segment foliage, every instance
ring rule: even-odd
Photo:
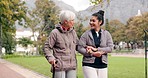
[[[126,37],[124,32],[125,28],[125,25],[119,21],[117,20],[113,20],[109,22],[108,30],[112,35],[113,41],[116,42],[125,41],[125,37]],[[122,29],[122,30],[121,31],[121,29]]]
[[[82,37],[81,36],[86,30],[83,25],[82,23],[77,23],[77,26],[76,24],[75,28],[78,38]]]
[[[27,27],[31,29],[33,33],[34,34],[32,35],[35,39],[36,36],[37,40],[37,41],[34,39],[35,41],[33,42],[35,47],[36,47],[38,52],[36,53],[39,54],[39,53],[42,54],[42,49],[41,49],[48,35],[51,31],[52,30],[55,28],[55,24],[59,23],[58,22],[58,18],[57,17],[59,10],[57,6],[55,5],[53,1],[49,0],[36,0],[35,4],[36,6],[36,8],[30,11],[29,12],[30,17],[31,19],[27,22],[29,23]],[[34,33],[37,32],[39,33],[39,35],[35,35]]]
[[[142,16],[138,16],[130,18],[127,23],[127,29],[129,29],[124,32],[126,33],[128,38],[130,38],[130,40],[135,42],[136,41],[140,41],[144,40],[144,29],[148,30],[148,13],[143,14]]]
[[[90,0],[91,3],[96,5],[99,4],[103,5],[103,2],[106,0]],[[110,1],[111,0],[107,0],[108,4]]]
[[[117,20],[113,20],[109,22],[109,25],[107,29],[112,35],[114,42],[118,42],[122,41],[129,42],[133,42],[135,43],[140,42],[144,40],[144,31],[143,31],[144,29],[148,30],[148,13],[144,13],[142,16],[138,16],[132,17],[127,21],[127,25],[122,24],[121,22]]]
[[[24,5],[25,3],[19,0],[1,0],[0,3],[0,8],[1,6],[0,11],[0,15],[1,19],[0,17],[0,22],[3,27],[13,28],[15,23],[15,21],[19,20],[20,22],[20,24],[23,19],[26,20],[27,19],[26,16],[26,7]]]
[[[1,25],[0,29],[2,33],[2,36],[0,36],[0,43],[1,41],[3,46],[6,50],[6,53],[12,53],[12,51],[14,48],[15,44],[12,43],[15,43],[14,38],[15,30],[16,32],[15,26],[15,22],[18,21],[18,23],[22,25],[24,23],[21,21],[26,21],[28,19],[26,15],[26,11],[27,9],[24,5],[25,3],[20,0],[0,0],[0,27]],[[1,47],[1,43],[0,45]]]
[[[35,17],[39,18],[40,24],[41,22],[40,29],[41,27],[40,33],[45,32],[48,34],[49,34],[51,30],[55,28],[54,26],[56,26],[54,25],[58,23],[58,17],[57,16],[59,12],[59,8],[55,5],[53,1],[49,0],[51,1],[47,0],[36,0],[35,5],[36,3],[36,9],[35,9],[31,12],[33,13]]]
[[[81,18],[85,16],[79,13],[78,14],[77,12],[76,17],[77,20],[75,24],[75,28],[78,38],[80,38],[83,33],[90,28],[86,27],[84,27],[83,23],[81,23],[89,19],[88,17],[83,18]]]
[[[6,54],[12,54],[12,51],[15,51],[16,42],[14,37],[16,36],[12,35],[12,33],[8,32],[3,32],[2,36],[3,34],[2,38],[3,37],[2,39],[3,43],[2,47],[6,48],[5,49]]]
[[[27,46],[33,44],[33,42],[28,38],[22,37],[24,38],[19,38],[18,43],[19,44],[26,48],[29,47]]]

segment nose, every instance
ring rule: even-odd
[[[89,24],[92,25],[93,24],[90,20]]]

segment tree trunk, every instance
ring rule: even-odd
[[[130,42],[127,42],[127,47],[129,52],[130,50],[130,45],[129,47]]]

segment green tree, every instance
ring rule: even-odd
[[[77,26],[76,24],[75,28],[78,38],[82,37],[81,36],[86,30],[83,25],[82,23],[77,23]]]
[[[28,48],[28,44],[29,45],[33,44],[33,40],[32,42],[29,38],[23,37],[24,38],[19,38],[17,43],[21,45],[22,45],[22,47]]]
[[[11,35],[13,34],[9,32],[5,32],[2,34],[3,36],[2,40],[3,42],[2,48],[3,46],[5,49],[6,54],[12,54],[12,51],[15,51],[15,47],[16,43],[15,39],[15,35]]]
[[[41,22],[41,26],[40,24],[41,28],[40,33],[44,32],[44,31],[49,34],[51,31],[51,30],[55,28],[55,24],[59,23],[58,22],[58,17],[57,17],[60,10],[59,9],[54,3],[52,0],[36,0],[35,5],[36,3],[36,9],[35,9],[32,11],[35,15],[36,16],[38,17],[40,22]]]
[[[101,4],[103,7],[103,2],[106,0],[90,0],[91,3],[97,5],[97,4]],[[107,0],[108,4],[110,1],[111,0]]]
[[[89,19],[88,17],[83,18],[81,17],[85,17],[81,14],[79,13],[76,15],[77,17],[76,16],[77,20],[75,23],[75,28],[78,38],[80,38],[83,33],[88,29],[90,28],[84,27],[83,22]]]
[[[129,41],[139,43],[137,42],[141,43],[142,43],[142,42],[144,38],[144,29],[148,30],[148,13],[144,13],[144,14],[141,15],[143,16],[137,16],[130,18],[127,22],[127,28],[125,32]]]
[[[6,35],[8,36],[7,37],[9,36],[10,36],[14,35],[15,31],[15,23],[17,20],[19,24],[23,24],[22,20],[23,22],[23,20],[25,21],[27,20],[26,11],[26,7],[24,5],[25,3],[19,0],[0,0],[0,28],[1,32],[0,36],[0,55],[2,51],[1,49],[2,47],[1,48],[2,44],[3,46],[7,44],[4,43],[10,39],[7,38],[6,39],[7,40],[2,42],[2,40],[5,40],[4,38],[2,39],[2,34],[4,34],[5,36],[6,37]],[[7,48],[12,48],[13,47],[7,46]],[[4,33],[10,33],[8,34],[7,34]],[[15,37],[10,37],[13,38]],[[9,49],[11,50],[13,49]]]
[[[141,40],[139,41],[143,40],[144,36],[144,32],[143,31],[144,29],[148,29],[148,25],[147,27],[148,23],[148,13],[146,13],[141,16],[137,16],[133,17],[128,20],[127,25],[128,30],[126,31],[128,38],[129,36],[131,40],[135,40],[137,41]],[[134,38],[133,36],[134,34]]]
[[[117,20],[113,20],[109,22],[109,26],[107,27],[109,32],[112,34],[113,41],[118,43],[122,41],[125,41],[125,36],[126,38],[125,33],[126,32],[124,32],[126,28],[124,24]]]
[[[38,49],[37,52],[38,50],[37,54],[42,53],[42,49],[41,51],[42,46],[45,41],[45,37],[46,39],[45,35],[46,37],[51,31],[52,30],[55,28],[55,24],[59,23],[58,22],[58,20],[57,16],[59,12],[59,10],[57,6],[55,5],[53,1],[49,0],[36,0],[35,4],[36,6],[36,8],[29,12],[29,13],[31,20],[29,20],[29,23],[27,27],[28,27],[32,30],[34,39],[36,37],[38,38],[37,41],[34,41],[34,46]],[[34,33],[37,32],[40,34],[37,36],[35,36]]]

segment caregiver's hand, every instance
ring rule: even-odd
[[[101,57],[102,55],[102,53],[100,52],[92,52],[91,54],[96,57]]]
[[[96,51],[98,52],[92,52],[91,54],[96,57],[100,57],[106,52],[100,51]]]

